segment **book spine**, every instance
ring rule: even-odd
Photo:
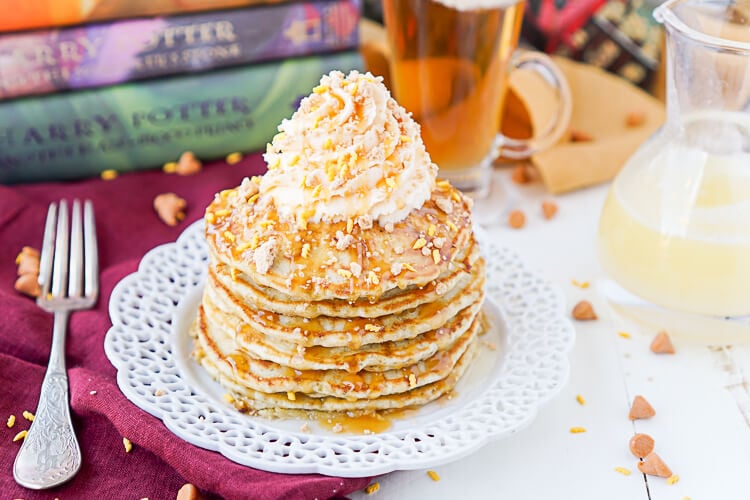
[[[1,3],[0,32],[27,30],[119,19],[162,15],[243,7],[260,4],[283,3],[295,0],[24,0]]]
[[[297,107],[301,98],[308,95],[323,74],[335,69],[345,72],[363,67],[358,52],[341,52],[332,54],[291,59],[194,75],[189,75],[35,98],[21,99],[0,103],[0,182],[5,184],[34,181],[70,179],[99,174],[105,168],[125,171],[159,166],[176,158],[187,149],[202,159],[220,158],[233,151],[247,152],[262,149],[275,133],[281,120],[290,116]]]
[[[312,0],[304,3],[287,3],[243,9],[146,19],[134,19],[102,24],[0,36],[0,100],[23,96],[49,93],[61,90],[90,88],[175,74],[196,72],[277,59],[356,48],[358,41],[358,20],[361,0]]]

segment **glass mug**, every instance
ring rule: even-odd
[[[491,163],[501,154],[508,158],[525,158],[557,141],[567,129],[571,112],[570,90],[563,75],[548,57],[540,53],[517,50],[525,2],[517,0],[383,0],[383,11],[392,58],[390,72],[391,90],[399,103],[412,113],[421,126],[422,136],[429,154],[440,170],[440,176],[448,179],[460,189],[476,198],[486,197],[490,190]],[[543,132],[530,139],[514,139],[498,134],[509,73],[516,69],[529,69],[538,73],[554,88],[558,96],[559,109],[553,121]]]

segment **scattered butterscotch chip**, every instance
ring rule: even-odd
[[[166,391],[165,391],[162,389],[156,389],[154,392],[154,396],[156,397],[160,397],[166,395]]]
[[[645,419],[653,417],[656,414],[654,409],[648,401],[644,397],[640,395],[636,395],[631,406],[629,414],[629,420]]]
[[[192,152],[186,150],[180,157],[176,167],[175,174],[183,176],[196,174],[202,170],[202,163],[196,158]]]
[[[653,451],[654,447],[654,439],[649,435],[642,433],[637,433],[629,440],[629,447],[632,454],[638,458],[643,458]]]
[[[13,442],[17,442],[17,441],[25,439],[28,433],[28,431],[27,430],[23,430],[19,432],[13,437]]]
[[[511,174],[512,181],[517,184],[525,184],[530,182],[531,178],[528,171],[528,167],[523,164],[519,164],[514,167]]]
[[[644,124],[646,119],[645,113],[641,111],[631,111],[626,115],[625,120],[625,125],[628,127],[638,127]]]
[[[185,200],[173,193],[164,193],[156,196],[153,203],[154,208],[161,220],[166,224],[170,226],[174,226],[184,218],[185,214],[184,210],[187,204]]]
[[[526,218],[524,213],[520,210],[514,210],[509,214],[508,221],[509,226],[515,229],[520,229],[524,227]]]
[[[192,484],[186,482],[179,490],[177,494],[176,500],[201,500],[202,497],[198,489]]]
[[[131,441],[127,438],[123,437],[122,440],[123,445],[125,449],[126,453],[130,453],[133,449],[133,445]]]
[[[32,273],[28,273],[18,277],[15,282],[14,289],[19,292],[31,297],[37,297],[41,294],[41,289],[38,283],[38,276]]]
[[[655,336],[650,345],[650,350],[655,353],[660,354],[674,354],[675,350],[670,338],[668,334],[664,329]]]
[[[365,493],[369,495],[371,495],[377,492],[380,488],[380,486],[378,482],[376,482],[371,484],[365,488]]]
[[[583,406],[586,402],[582,395],[578,394],[576,397],[576,401],[581,405]]]
[[[583,131],[575,129],[570,129],[570,138],[571,142],[588,142],[593,140],[593,137],[589,134]]]
[[[100,174],[100,178],[103,180],[112,180],[118,177],[118,173],[116,170],[112,169],[105,169],[107,170],[103,170]]]
[[[582,433],[586,432],[586,429],[583,427],[571,427],[570,429],[570,433],[576,434],[578,433]]]
[[[177,166],[178,166],[177,162],[166,162],[162,167],[163,172],[167,173],[168,174],[172,174],[176,172],[177,170]]]
[[[638,463],[638,469],[643,473],[649,475],[668,478],[672,475],[672,471],[656,453],[652,452],[644,458],[644,460]]]
[[[15,424],[16,417],[14,416],[16,415],[11,414],[8,418],[8,419],[6,424],[8,428],[12,428]]]
[[[31,422],[33,422],[34,421],[35,415],[32,413],[28,411],[24,410],[22,414],[23,417],[27,420]]]
[[[621,337],[626,339],[630,339],[631,337],[632,336],[628,333],[623,331],[619,331],[618,334]]]
[[[233,165],[239,163],[243,158],[243,157],[242,153],[238,152],[234,152],[227,155],[225,159],[226,163]]]
[[[541,206],[544,218],[548,220],[552,219],[556,214],[558,210],[557,204],[554,201],[546,200],[542,202]]]
[[[580,321],[593,320],[599,319],[598,318],[590,302],[584,300],[577,303],[573,309],[572,314],[573,318]]]
[[[669,477],[668,477],[666,482],[667,482],[668,485],[673,485],[678,482],[680,478],[679,475],[675,474],[674,474]]]
[[[627,468],[623,467],[616,467],[613,469],[617,472],[626,476],[628,476],[631,474],[631,470]]]
[[[29,246],[24,246],[16,258],[16,263],[18,267],[17,274],[19,276],[26,274],[33,274],[38,275],[39,269],[40,256],[39,251]]]
[[[588,281],[584,281],[580,282],[574,279],[570,281],[572,285],[582,289],[586,289],[589,288],[590,284]]]
[[[428,476],[434,481],[438,481],[440,480],[440,476],[439,475],[436,471],[432,470],[428,470],[427,473]]]

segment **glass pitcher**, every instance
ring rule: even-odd
[[[654,17],[665,26],[667,39],[667,122],[629,160],[614,181],[602,212],[599,229],[599,254],[604,270],[622,287],[647,301],[670,309],[707,315],[732,317],[750,315],[750,1],[669,0],[655,10]]]

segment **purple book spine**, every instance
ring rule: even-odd
[[[24,96],[50,93],[65,90],[97,87],[130,81],[242,65],[283,58],[338,51],[357,47],[361,0],[310,0],[302,3],[287,3],[185,15],[134,19],[66,28],[0,35],[0,100]]]

